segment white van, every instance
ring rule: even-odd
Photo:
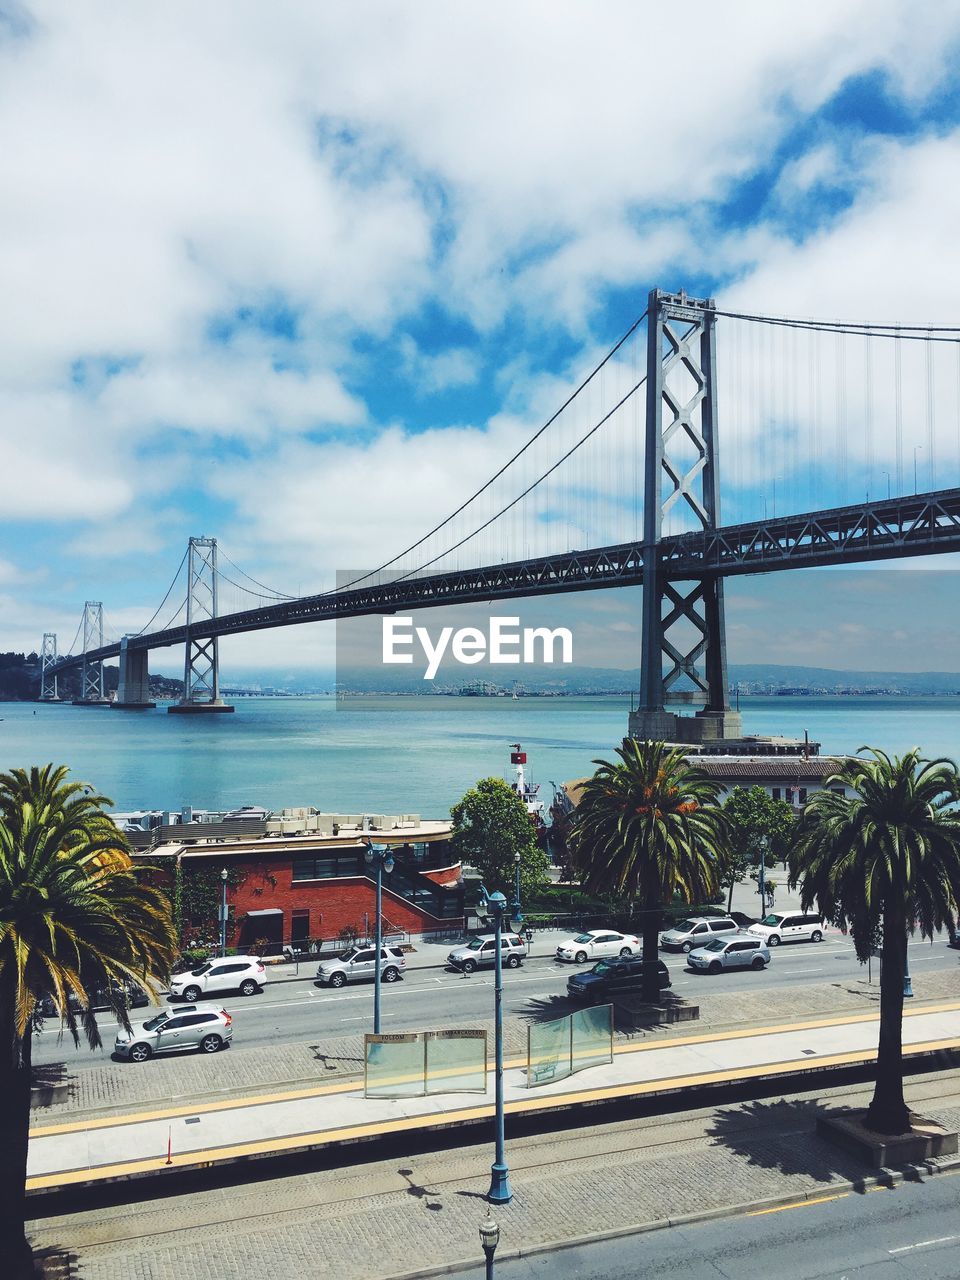
[[[762,938],[769,947],[778,946],[781,942],[808,941],[818,943],[823,939],[823,918],[818,914],[804,914],[774,913],[766,916],[759,922],[748,927],[748,932]]]

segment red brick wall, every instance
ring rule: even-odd
[[[364,877],[343,879],[293,882],[291,861],[279,859],[275,862],[251,861],[246,865],[246,878],[243,884],[227,892],[233,926],[232,946],[239,936],[242,919],[249,911],[276,908],[283,909],[283,941],[290,940],[293,910],[310,910],[309,937],[336,938],[345,927],[355,927],[363,932],[365,911],[373,928],[375,913],[375,884]],[[412,932],[449,925],[449,921],[439,921],[392,894],[384,885],[382,900],[383,920],[396,928]]]

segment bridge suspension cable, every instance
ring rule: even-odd
[[[278,600],[294,600],[300,597],[278,591],[274,588],[269,587],[254,578],[245,571],[224,552],[222,545],[218,545],[219,557],[226,560],[238,573],[256,586],[262,589],[268,598],[274,598]],[[240,590],[249,592],[251,594],[257,594],[231,579],[218,568],[218,573],[221,579],[229,582]]]
[[[172,580],[159,606],[148,622],[147,622],[136,635],[142,635],[146,633],[161,612],[170,596],[178,580],[186,562],[189,550],[189,546],[184,552],[183,556]]]
[[[960,326],[884,324],[878,323],[822,320],[794,317],[783,317],[714,309],[713,314],[720,317],[752,323],[823,332],[878,337],[883,337],[925,342],[960,343]]]
[[[343,591],[365,582],[390,568],[405,556],[416,550],[460,515],[483,494],[520,459],[594,380],[644,322],[648,314],[646,309],[560,406],[496,472],[445,518],[414,542],[375,568],[336,587],[336,591]],[[462,545],[511,509],[560,465],[559,461],[520,495],[489,520],[454,545],[411,572],[419,572]],[[602,422],[582,439],[560,461],[563,461],[593,435]]]

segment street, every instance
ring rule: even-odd
[[[208,998],[228,1009],[234,1017],[234,1046],[248,1048],[310,1041],[372,1029],[373,983],[334,989],[315,985],[316,961],[301,966],[298,980],[269,982],[261,994],[246,998],[236,993]],[[834,982],[867,981],[868,969],[858,963],[850,940],[833,932],[819,944],[798,943],[774,949],[769,967],[761,972],[749,970],[710,975],[687,971],[683,954],[660,952],[671,973],[672,991],[691,1002],[706,993],[751,992]],[[466,977],[451,969],[415,967],[420,956],[412,956],[403,982],[382,985],[382,1027],[384,1031],[448,1027],[489,1017],[493,1006],[493,972],[484,969]],[[586,967],[556,962],[552,955],[555,943],[551,935],[537,935],[533,954],[520,969],[504,971],[504,1017],[540,1019],[569,1012],[572,1007],[565,994],[568,975]],[[106,1048],[92,1051],[84,1045],[77,1049],[51,1018],[34,1042],[33,1059],[37,1065],[64,1061],[72,1070],[95,1067],[108,1063],[117,1024],[110,1014],[98,1019]],[[941,942],[916,944],[910,950],[910,962],[913,973],[957,969],[958,953]],[[139,1022],[150,1016],[150,1008],[132,1009],[132,1021]],[[872,982],[878,988],[878,966],[872,965]],[[138,1069],[125,1063],[117,1069]]]

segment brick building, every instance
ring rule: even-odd
[[[219,901],[223,870],[227,870],[228,947],[268,952],[318,939],[336,939],[346,930],[369,936],[375,928],[375,877],[365,859],[366,839],[392,848],[396,860],[392,874],[383,874],[382,911],[384,930],[415,935],[461,925],[464,911],[461,866],[450,850],[451,823],[404,820],[403,825],[377,825],[378,819],[364,818],[331,823],[332,831],[300,834],[268,834],[258,822],[256,831],[224,831],[225,823],[164,828],[164,836],[137,850],[134,856],[147,857],[161,879],[172,885],[179,874],[184,885],[203,880],[206,901]],[[184,939],[216,931],[216,906],[211,906],[202,917],[184,918]]]

